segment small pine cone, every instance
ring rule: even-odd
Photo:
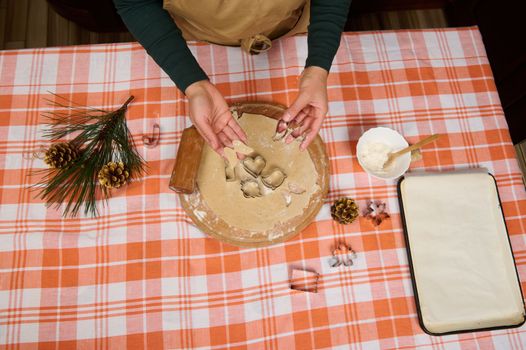
[[[331,215],[333,219],[341,224],[349,224],[353,222],[359,215],[359,210],[358,206],[354,200],[347,197],[343,197],[334,202],[334,203],[331,207]]]
[[[104,165],[102,169],[99,171],[98,176],[99,183],[103,186],[107,188],[119,188],[126,183],[129,179],[129,171],[123,162],[109,162],[108,164]]]
[[[70,165],[75,162],[78,158],[80,152],[77,148],[68,143],[60,143],[52,144],[49,148],[45,153],[44,162],[52,168],[64,168]]]

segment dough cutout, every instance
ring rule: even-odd
[[[254,150],[250,147],[238,140],[233,140],[233,148],[228,147],[224,147],[224,152],[226,160],[225,163],[225,177],[228,182],[234,181],[236,179],[235,168],[240,161],[237,155],[239,153],[245,155],[249,154],[254,153]]]
[[[297,194],[301,194],[305,192],[306,190],[303,186],[297,183],[293,182],[289,182],[288,184],[288,188],[291,193]]]
[[[233,142],[234,150],[238,153],[246,155],[249,155],[255,152],[254,149],[253,149],[245,144],[239,140],[234,140]]]

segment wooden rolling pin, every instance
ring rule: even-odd
[[[169,188],[179,193],[184,193],[188,194],[193,193],[196,184],[196,180],[200,163],[204,141],[195,127],[189,127],[184,130],[182,135],[181,140],[177,154],[175,163],[170,180]]]

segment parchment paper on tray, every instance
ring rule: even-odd
[[[438,335],[455,332],[518,326],[525,322],[525,311],[521,290],[494,178],[486,172],[477,171],[413,175],[409,175],[399,181],[399,197],[418,312],[421,326],[428,333]]]

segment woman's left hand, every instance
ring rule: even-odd
[[[287,109],[278,123],[277,132],[283,132],[291,123],[295,123],[298,127],[288,136],[285,142],[290,143],[296,138],[303,135],[305,136],[300,146],[300,150],[305,150],[316,136],[319,131],[328,109],[327,86],[327,79],[328,73],[325,69],[314,66],[310,66],[305,69],[300,78],[298,95],[292,105]]]

